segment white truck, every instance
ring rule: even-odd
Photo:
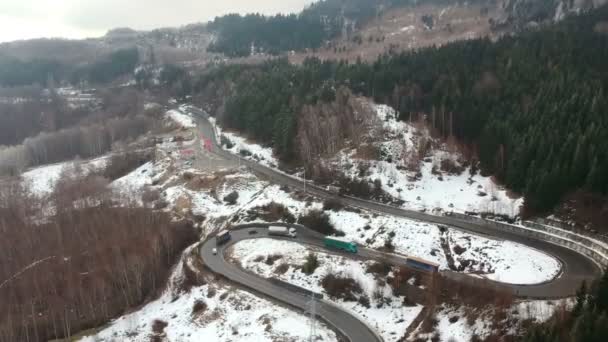
[[[270,226],[268,229],[268,233],[269,235],[280,236],[285,236],[295,238],[297,237],[297,233],[295,228],[289,228],[281,226]]]

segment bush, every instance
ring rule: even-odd
[[[307,214],[299,217],[298,223],[303,225],[313,230],[325,235],[331,235],[336,234],[338,235],[342,232],[338,232],[331,223],[328,215],[318,210],[312,210]]]
[[[280,274],[278,275],[285,274],[289,269],[289,264],[285,263],[281,263],[274,271],[275,274]]]
[[[360,304],[366,308],[368,309],[371,307],[370,302],[370,300],[368,296],[367,295],[363,295],[359,297],[358,302]]]
[[[227,149],[231,149],[235,146],[233,142],[224,135],[221,135],[220,137],[220,141],[221,145],[226,147]]]
[[[324,201],[323,206],[323,210],[327,210],[338,211],[343,210],[344,206],[339,199],[333,198],[329,198]]]
[[[238,192],[234,191],[224,197],[224,201],[228,204],[230,205],[234,205],[236,204],[239,197],[239,196]]]
[[[270,255],[266,257],[265,264],[269,266],[273,265],[275,262],[283,257],[282,255],[278,255],[274,254],[276,255]]]
[[[281,221],[289,223],[295,223],[296,220],[292,213],[284,205],[272,202],[258,209],[263,213],[258,213],[259,217],[268,222],[276,222]]]
[[[319,264],[319,262],[317,256],[311,252],[308,255],[305,262],[302,267],[302,272],[308,275],[312,274],[318,268]]]
[[[350,278],[329,274],[324,277],[322,281],[322,285],[325,290],[330,297],[338,299],[342,299],[346,301],[356,301],[357,299],[356,294],[361,294],[362,292],[361,285],[352,278]]]
[[[207,308],[207,304],[202,300],[196,300],[193,306],[192,311],[192,315],[193,315],[204,312]]]
[[[385,262],[373,262],[372,264],[368,265],[367,270],[368,273],[371,273],[379,276],[383,276],[386,277],[390,271],[391,271],[392,267],[389,263]]]
[[[168,326],[168,323],[164,321],[157,319],[153,321],[152,328],[153,332],[157,334],[162,334],[164,333],[164,329]]]

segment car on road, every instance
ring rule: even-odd
[[[250,235],[254,235],[258,234],[258,231],[256,230],[251,230],[247,233]]]
[[[213,255],[217,255],[217,248],[213,248],[212,251]]]

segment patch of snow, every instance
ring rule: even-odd
[[[384,246],[387,240],[391,240],[396,253],[418,257],[440,264],[440,270],[446,270],[450,269],[442,244],[442,240],[449,242],[450,250],[456,268],[466,261],[469,265],[463,269],[465,273],[474,273],[492,280],[516,284],[536,284],[551,280],[561,272],[561,263],[553,257],[541,252],[513,242],[495,240],[449,228],[440,229],[438,225],[396,217],[364,213],[360,214],[348,211],[328,211],[331,223],[338,229],[345,233],[346,237],[371,248],[379,248]],[[454,251],[458,247],[460,254]]]
[[[25,172],[22,175],[23,180],[25,185],[33,195],[41,197],[46,196],[52,193],[57,183],[65,172],[70,172],[74,170],[77,165],[81,168],[82,172],[85,176],[91,172],[103,169],[106,165],[108,157],[104,156],[92,160],[80,162],[71,161],[49,165],[38,167]]]
[[[184,128],[194,128],[197,126],[196,125],[192,117],[189,116],[178,110],[169,110],[166,114],[167,116],[180,125]]]
[[[424,209],[463,212],[467,211],[484,212],[514,216],[518,215],[524,198],[511,199],[508,195],[507,191],[493,181],[491,177],[484,177],[478,174],[471,176],[469,166],[459,175],[440,171],[442,160],[451,159],[453,163],[459,164],[457,153],[450,153],[445,148],[432,150],[424,161],[411,160],[413,152],[417,151],[422,143],[430,139],[428,130],[397,120],[397,112],[389,106],[381,105],[374,105],[378,118],[381,122],[387,138],[378,145],[390,159],[380,160],[361,160],[354,157],[355,150],[344,150],[338,156],[335,166],[351,178],[359,178],[360,168],[365,165],[370,166],[364,178],[371,182],[380,180],[384,191],[395,198],[404,201],[403,207],[416,210]],[[420,171],[407,171],[407,166],[412,163],[417,165]]]
[[[483,338],[490,334],[492,330],[491,323],[483,318],[482,316],[475,320],[475,324],[471,327],[467,321],[464,310],[458,309],[459,310],[445,309],[437,313],[436,316],[438,323],[436,328],[439,333],[441,341],[468,342],[472,340],[473,335]],[[450,322],[451,318],[454,322]]]
[[[148,162],[125,176],[116,180],[110,184],[110,187],[125,198],[133,200],[137,202],[141,202],[141,191],[147,186],[152,184],[154,175],[154,165],[152,162]]]
[[[358,316],[379,333],[385,341],[397,341],[403,337],[407,328],[420,312],[423,306],[407,307],[403,305],[403,297],[394,297],[390,286],[382,283],[371,274],[367,273],[366,269],[369,262],[354,261],[343,257],[316,252],[320,265],[311,276],[305,275],[298,267],[305,262],[309,249],[297,243],[270,239],[243,240],[232,247],[232,256],[237,259],[244,268],[267,278],[275,277],[291,284],[305,288],[318,293],[324,293],[326,299]],[[357,302],[345,301],[341,299],[333,299],[327,296],[321,284],[322,279],[328,274],[341,275],[355,279],[362,288],[363,294],[369,297],[371,306],[369,309]],[[271,266],[259,259],[274,255],[283,256]],[[290,266],[285,273],[276,272],[276,267],[284,263]],[[373,297],[376,292],[382,295],[384,303],[379,307],[380,299]]]
[[[53,191],[56,184],[67,165],[71,164],[71,162],[63,163],[36,168],[21,174],[27,186],[32,193],[39,196],[49,195]]]
[[[174,298],[168,291],[158,299],[146,305],[137,311],[114,320],[109,326],[93,336],[89,336],[79,340],[85,342],[115,341],[146,342],[150,341],[154,321],[159,320],[168,323],[164,330],[168,341],[192,342],[207,341],[227,342],[231,341],[270,342],[279,340],[300,341],[304,342],[308,340],[308,320],[304,315],[282,307],[241,290],[228,287],[218,287],[210,284],[200,287],[196,287]],[[322,323],[318,323],[317,328],[318,339],[325,341],[337,341],[335,333]],[[193,306],[198,301],[205,302],[206,308],[198,313],[193,313]]]
[[[272,148],[263,146],[252,142],[247,141],[247,139],[238,135],[238,134],[222,130],[219,126],[215,125],[215,121],[211,121],[216,129],[218,138],[220,138],[222,135],[230,141],[234,145],[230,148],[224,145],[222,147],[226,150],[234,154],[239,155],[244,159],[253,160],[268,167],[277,168],[279,164],[277,159],[274,157]]]

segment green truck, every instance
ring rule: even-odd
[[[357,243],[336,237],[330,237],[328,236],[324,238],[324,245],[328,248],[337,249],[352,253],[357,253],[358,251]]]

